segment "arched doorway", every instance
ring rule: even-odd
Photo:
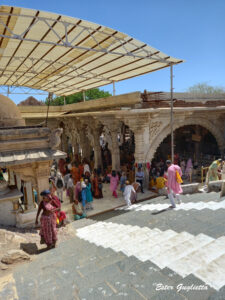
[[[198,165],[208,165],[216,158],[220,156],[220,152],[218,144],[215,138],[209,130],[202,126],[198,125],[187,125],[178,128],[174,132],[174,148],[175,158],[179,157],[178,161],[182,159],[186,160],[190,158]],[[154,158],[157,161],[161,159],[165,161],[170,156],[171,152],[171,135],[168,135],[163,141],[158,148],[155,153]]]

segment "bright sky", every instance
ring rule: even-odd
[[[221,86],[225,87],[225,36],[224,32],[225,24],[225,0],[110,0],[20,0],[6,0],[3,4],[47,11],[79,18],[110,27],[117,30],[125,33],[173,57],[184,59],[184,63],[174,67],[174,92],[185,92],[188,87],[200,82],[204,82],[214,86]],[[131,79],[116,83],[116,94],[128,93],[134,91],[166,91],[170,91],[170,70],[169,68],[158,71]],[[17,103],[27,98],[27,95],[10,95],[10,98]],[[106,86],[101,88],[112,93],[112,86]],[[39,99],[43,99],[43,97],[34,96]]]

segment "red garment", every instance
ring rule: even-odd
[[[66,161],[65,160],[61,158],[59,161],[58,165],[60,173],[64,176],[66,174],[66,170],[65,165],[66,167]]]
[[[76,184],[80,179],[80,173],[78,168],[76,167],[72,167],[71,171],[70,172],[72,176],[74,185],[76,185]]]
[[[40,235],[44,240],[47,246],[51,246],[53,244],[57,241],[57,236],[56,221],[56,217],[54,213],[51,214],[47,216],[42,214],[40,221],[41,225]],[[49,203],[43,203],[44,208],[46,211],[50,211],[54,209],[54,206]]]
[[[84,171],[84,167],[81,163],[78,167],[79,171],[79,181],[83,175]]]
[[[62,212],[61,209],[61,203],[58,197],[54,195],[51,196],[52,198],[51,204],[56,208],[59,208],[60,210],[60,211],[55,212],[56,217],[59,219],[59,222],[64,221],[62,220],[66,219],[66,214],[63,210]]]
[[[95,175],[92,181],[93,191],[93,197],[96,198],[103,198],[102,191],[102,190],[103,189],[99,188],[102,184],[101,179],[97,176],[99,175]]]

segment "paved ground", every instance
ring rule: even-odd
[[[88,210],[87,212],[87,216],[89,217],[103,212],[108,211],[126,204],[125,201],[121,191],[119,190],[119,186],[117,190],[118,198],[116,198],[112,197],[112,194],[109,188],[109,184],[103,184],[103,194],[104,198],[100,199],[93,199],[93,210]],[[70,202],[68,197],[66,197],[66,192],[64,192],[64,202],[62,205],[62,209],[66,212],[68,220],[70,221],[74,221],[72,210],[72,206]],[[145,190],[145,194],[139,193],[138,194],[138,200],[148,199],[153,197],[157,194],[151,191]]]
[[[225,205],[224,198],[220,199],[218,193],[198,194],[188,196],[182,196],[183,204],[178,206],[176,210],[166,210],[168,200],[162,197],[140,203],[130,209],[123,208],[85,220],[69,224],[78,235],[65,243],[60,244],[58,248],[42,254],[34,262],[22,266],[15,270],[12,276],[7,277],[0,284],[0,299],[42,300],[53,299],[66,299],[99,300],[108,298],[113,299],[169,299],[173,300],[184,299],[202,300],[207,299],[225,299]]]

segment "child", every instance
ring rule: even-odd
[[[125,189],[125,183],[127,180],[127,178],[125,172],[122,172],[122,175],[120,179],[120,189],[122,192],[123,193]]]
[[[93,203],[93,198],[91,190],[91,183],[89,183],[88,179],[85,179],[86,191],[86,195],[87,209],[92,209],[93,211],[92,201]]]
[[[106,175],[110,178],[110,189],[112,193],[112,195],[116,198],[118,198],[116,190],[117,190],[117,186],[118,186],[119,179],[118,175],[117,175],[115,170],[112,170],[112,174],[110,174]]]
[[[131,206],[131,199],[132,193],[136,194],[136,192],[132,184],[131,186],[129,182],[130,181],[126,181],[126,184],[125,189],[123,194],[124,196],[124,198],[128,207]]]

